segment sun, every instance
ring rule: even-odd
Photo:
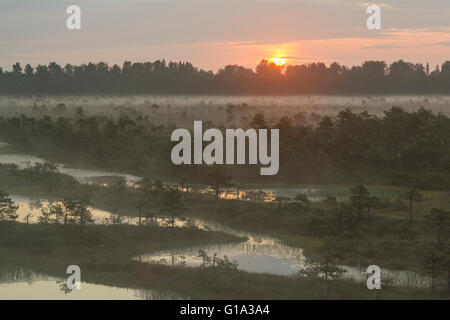
[[[278,66],[284,66],[286,63],[288,59],[280,57],[276,57],[278,58],[271,58],[270,61],[274,63]]]

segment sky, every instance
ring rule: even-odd
[[[289,64],[320,62],[329,64],[335,61],[347,66],[358,65],[367,60],[383,60],[389,63],[401,59],[416,63],[429,63],[433,67],[450,59],[450,0],[387,0],[370,2],[354,0],[69,0],[0,0],[0,66],[9,71],[14,62],[33,65],[44,64],[54,61],[62,65],[104,61],[121,65],[125,60],[136,61],[152,61],[158,59],[178,61],[189,61],[200,68],[216,71],[227,64],[236,64],[254,68],[262,58],[284,57]],[[81,30],[67,30],[66,25],[66,8],[73,3],[81,8]],[[367,15],[366,8],[373,3],[381,6],[381,30],[369,30],[366,26]]]

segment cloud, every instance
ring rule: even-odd
[[[188,44],[190,45],[201,46],[218,46],[225,47],[238,46],[257,45],[266,44],[266,42],[260,41],[217,41],[215,42],[200,42],[192,44]]]
[[[385,8],[386,9],[394,7],[392,5],[392,4],[381,3],[371,2],[358,2],[357,5],[361,7],[368,7],[375,4],[381,8]]]
[[[401,46],[392,44],[378,44],[380,45],[376,45],[361,47],[363,49],[387,49],[402,48],[406,48],[405,46]]]
[[[437,46],[450,46],[450,41],[448,42],[442,42],[432,43],[428,45]]]
[[[422,0],[230,0],[222,1],[200,0],[130,0],[114,2],[110,0],[76,0],[84,12],[81,32],[69,32],[65,26],[65,4],[72,4],[72,0],[42,0],[43,5],[35,6],[36,0],[0,0],[0,65],[8,65],[20,60],[34,65],[51,61],[81,63],[91,60],[119,63],[126,59],[143,61],[157,59],[188,60],[202,67],[216,69],[230,63],[253,66],[263,58],[282,56],[295,61],[337,61],[349,65],[356,64],[366,59],[409,59],[413,61],[428,59],[432,62],[440,62],[450,56],[450,28],[449,24],[450,0],[434,0],[429,2]],[[363,7],[377,2],[383,8],[392,8],[387,10],[382,9],[382,29],[375,32],[366,29],[366,12]]]

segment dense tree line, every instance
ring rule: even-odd
[[[244,183],[255,181],[276,181],[294,183],[354,183],[358,182],[403,185],[414,187],[446,189],[450,188],[450,117],[424,109],[408,112],[399,107],[393,107],[380,117],[364,112],[356,113],[349,109],[342,110],[335,117],[323,116],[316,124],[298,123],[286,116],[279,118],[277,123],[269,125],[262,113],[256,113],[245,126],[251,128],[265,128],[272,127],[280,129],[280,172],[275,176],[267,178],[259,175],[259,167],[250,165],[228,166],[221,168],[237,182]],[[169,141],[173,128],[154,124],[149,116],[122,114],[117,118],[102,116],[87,116],[82,113],[73,116],[59,117],[42,116],[37,118],[25,116],[15,117],[0,117],[0,139],[12,143],[15,147],[27,152],[32,152],[52,161],[71,163],[80,163],[161,179],[185,179],[187,183],[203,182],[211,171],[207,165],[188,166],[174,166],[169,158],[173,142]],[[206,126],[216,127],[212,122]]]
[[[266,60],[262,60],[255,70],[236,65],[228,65],[215,73],[197,68],[188,62],[167,62],[163,59],[152,62],[134,63],[126,60],[121,67],[115,64],[111,67],[105,62],[84,64],[77,66],[69,64],[63,67],[53,62],[46,65],[32,66],[28,64],[24,67],[19,63],[14,64],[11,71],[5,71],[0,67],[0,93],[5,94],[74,93],[117,93],[130,94],[134,93],[187,94],[313,94],[366,93],[450,93],[450,60],[431,70],[429,64],[415,64],[401,60],[388,65],[383,61],[366,61],[361,66],[345,67],[335,62],[328,66],[323,63],[279,66]]]
[[[334,118],[324,116],[316,126],[295,126],[289,118],[283,117],[275,127],[280,128],[280,172],[287,180],[292,175],[291,180],[299,179],[309,181],[327,182],[331,180],[338,182],[355,182],[355,178],[361,181],[413,186],[425,188],[450,186],[450,119],[446,116],[423,109],[408,113],[399,107],[393,107],[381,117],[371,115],[367,112],[355,113],[348,108],[342,111]]]

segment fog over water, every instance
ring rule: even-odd
[[[450,115],[450,96],[440,95],[372,95],[350,96],[341,95],[335,96],[322,95],[284,96],[216,96],[194,95],[80,95],[49,96],[43,95],[41,96],[0,96],[0,114],[15,115],[31,112],[40,106],[50,109],[55,107],[59,104],[64,104],[68,109],[82,107],[87,113],[95,113],[100,112],[108,114],[119,109],[132,107],[155,116],[163,114],[167,116],[178,116],[180,111],[185,110],[202,116],[201,120],[206,121],[218,115],[209,112],[218,108],[223,108],[230,104],[245,104],[251,109],[261,110],[274,115],[281,112],[287,114],[303,111],[309,113],[313,112],[322,115],[333,115],[345,108],[350,108],[357,112],[366,111],[372,114],[381,115],[383,111],[387,110],[394,106],[400,106],[410,112],[422,107],[433,110],[435,112],[441,112]],[[171,118],[165,119],[170,122]]]
[[[334,115],[345,107],[349,107],[356,111],[366,111],[379,115],[394,105],[398,105],[408,110],[416,110],[421,107],[429,108],[436,112],[450,113],[450,96],[364,96],[356,97],[334,96],[271,97],[251,96],[227,96],[219,97],[197,96],[104,96],[99,96],[45,97],[4,97],[0,98],[0,115],[18,115],[22,112],[32,114],[48,111],[60,104],[65,104],[65,112],[70,112],[81,106],[86,113],[103,113],[112,115],[130,107],[149,115],[166,123],[188,122],[181,114],[182,110],[188,110],[192,117],[209,117],[216,121],[226,121],[226,115],[204,111],[208,108],[223,111],[227,104],[243,104],[250,109],[247,114],[252,114],[257,110],[262,110],[274,116],[289,115],[304,111],[311,114]],[[190,218],[191,222],[201,229],[221,231],[248,239],[241,242],[216,245],[196,246],[146,254],[135,258],[146,262],[183,265],[196,267],[202,263],[198,255],[200,249],[205,250],[208,255],[226,256],[239,264],[239,269],[251,272],[267,273],[281,275],[292,275],[303,267],[305,258],[303,249],[289,246],[274,238],[258,234],[232,229],[219,224],[205,221],[200,219]],[[21,298],[26,291],[27,297],[32,298],[42,290],[49,295],[42,298],[66,298],[59,290],[55,278],[36,275],[31,283],[23,279],[0,282],[0,295],[12,299],[16,296]],[[85,284],[86,291],[81,294],[74,293],[71,298],[88,299],[100,296],[104,299],[136,299],[158,297],[158,291],[141,291],[89,284]],[[130,188],[141,178],[130,174],[106,171],[67,167],[63,164],[58,164],[58,170],[62,173],[75,177],[80,183],[92,183],[92,178],[110,176],[123,176],[128,182]],[[396,286],[421,288],[430,286],[430,279],[415,272],[399,270],[383,270],[383,277],[390,284]],[[24,222],[27,214],[32,213],[31,223],[35,223],[42,207],[48,205],[48,199],[34,199],[13,195],[12,199],[19,205],[19,221]],[[292,198],[299,193],[306,194],[311,202],[317,202],[325,199],[319,188],[263,188],[271,201],[278,195]],[[46,160],[33,155],[15,153],[0,153],[0,163],[14,163],[21,169],[36,163],[42,163]],[[347,271],[345,277],[360,282],[365,282],[365,274],[358,268],[343,266]],[[93,215],[96,223],[101,223],[112,214],[92,207]],[[245,198],[245,194],[229,189],[222,193],[223,198]],[[185,220],[176,220],[177,227],[188,227]],[[162,226],[168,223],[162,218],[155,223]],[[8,147],[6,143],[0,141],[0,148]],[[130,218],[128,222],[136,224],[136,218]],[[41,206],[35,206],[38,200]],[[249,189],[245,192],[257,191]]]

